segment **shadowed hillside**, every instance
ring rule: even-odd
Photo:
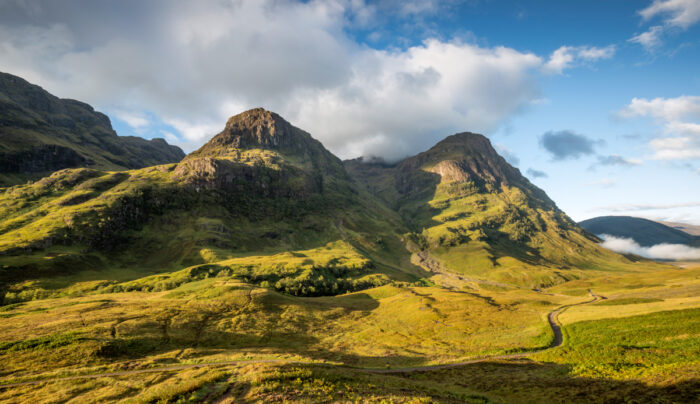
[[[12,185],[41,177],[59,169],[81,167],[89,167],[94,169],[119,170],[138,168],[180,161],[185,155],[179,147],[169,145],[162,139],[149,140],[132,136],[117,136],[107,116],[94,110],[90,105],[74,100],[58,98],[16,76],[0,72],[0,186]]]

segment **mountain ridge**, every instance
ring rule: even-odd
[[[167,270],[169,275],[146,276],[142,282],[96,286],[98,290],[157,290],[170,288],[208,276],[228,276],[285,293],[306,296],[331,295],[397,282],[425,282],[438,266],[443,277],[451,273],[492,284],[507,284],[517,287],[543,287],[589,276],[587,270],[635,270],[633,261],[595,245],[598,240],[576,225],[541,191],[505,161],[482,135],[464,133],[450,136],[427,151],[390,166],[340,160],[308,133],[295,127],[275,113],[258,108],[231,117],[220,133],[180,162],[114,173],[85,168],[62,170],[34,183],[0,192],[0,278],[10,289],[23,288],[22,280],[38,276],[96,270],[108,266],[153,274]]]
[[[89,105],[80,101],[55,97],[40,87],[16,76],[0,72],[0,186],[18,184],[30,179],[37,179],[63,168],[86,167],[97,169],[122,170],[178,161],[186,155],[179,147],[170,145],[164,140],[159,138],[148,140],[134,136],[118,136],[112,127],[109,118]]]

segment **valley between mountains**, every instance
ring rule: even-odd
[[[424,152],[393,164],[367,159],[341,161],[310,135],[273,112],[259,108],[231,117],[221,132],[200,148],[178,161],[135,168],[81,163],[0,191],[0,402],[261,402],[280,401],[303,402],[622,402],[624,397],[635,397],[640,402],[690,402],[698,397],[700,362],[700,265],[690,262],[683,267],[612,252],[560,210],[550,198],[501,157],[485,136],[467,132],[451,135]]]

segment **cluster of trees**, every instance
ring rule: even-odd
[[[155,292],[174,289],[182,284],[199,280],[216,277],[223,278],[230,277],[239,279],[245,282],[296,296],[320,296],[335,295],[384,285],[390,281],[385,275],[375,274],[368,275],[374,265],[368,260],[355,260],[341,261],[337,259],[333,259],[324,265],[308,265],[306,260],[299,265],[287,264],[288,265],[277,264],[270,266],[238,265],[224,266],[212,264],[198,266],[172,276],[163,275],[151,277],[148,281],[142,280],[128,283],[109,285],[102,290],[110,293],[137,291]]]

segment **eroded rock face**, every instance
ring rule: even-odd
[[[427,171],[435,173],[442,177],[442,182],[459,181],[471,181],[479,183],[486,183],[498,186],[503,185],[507,186],[521,177],[520,172],[505,161],[495,150],[488,139],[482,135],[466,132],[453,135],[446,138],[427,151],[406,159],[397,165],[397,171],[413,171],[424,167]]]
[[[294,127],[278,115],[260,108],[256,108],[233,117],[228,120],[224,130],[219,137],[212,141],[212,145],[228,145],[240,148],[258,147],[271,148],[287,147],[293,145],[295,141],[293,132]]]
[[[197,191],[204,190],[213,190],[228,193],[239,193],[248,192],[257,197],[305,198],[314,193],[322,192],[322,178],[307,172],[289,167],[282,169],[273,169],[260,165],[249,165],[227,160],[208,157],[187,159],[177,165],[173,173],[173,179],[194,187]]]
[[[186,159],[206,157],[227,158],[237,161],[243,151],[257,149],[272,151],[280,156],[289,163],[305,170],[315,171],[321,174],[345,178],[347,175],[341,161],[331,153],[318,141],[308,133],[292,125],[277,114],[261,108],[255,108],[232,117],[228,120],[224,130],[215,136],[204,146],[188,155]]]

